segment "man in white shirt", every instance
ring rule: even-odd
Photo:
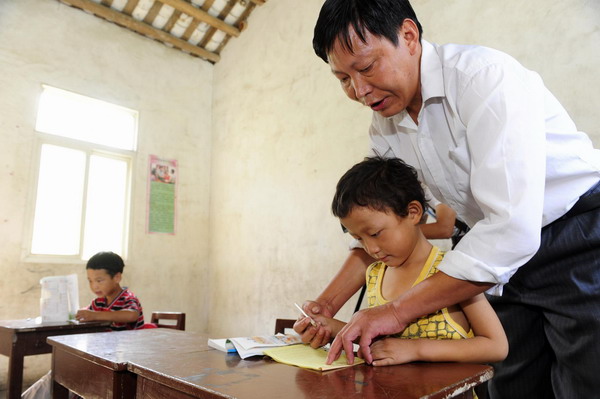
[[[417,169],[420,179],[430,188],[436,198],[452,207],[471,229],[453,251],[448,252],[439,268],[441,272],[414,287],[408,294],[387,305],[358,312],[334,340],[328,360],[335,359],[343,348],[349,354],[353,340],[360,337],[361,350],[367,361],[372,361],[369,345],[375,337],[399,332],[415,318],[487,291],[509,337],[510,352],[506,361],[496,366],[496,374],[490,386],[490,397],[595,397],[600,391],[600,381],[595,372],[600,369],[600,184],[600,150],[595,150],[586,134],[579,132],[562,106],[545,87],[540,77],[504,53],[483,47],[451,45],[438,46],[421,40],[422,28],[407,0],[326,0],[316,25],[313,46],[317,55],[327,62],[348,97],[370,107],[374,112],[370,132],[372,151],[378,155],[400,158]],[[330,315],[336,312],[350,293],[343,280],[354,281],[369,260],[354,249],[336,277],[315,302],[305,303],[305,311]],[[328,332],[308,327],[303,319],[294,327],[312,344],[319,345]]]

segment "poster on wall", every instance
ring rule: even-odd
[[[150,155],[149,160],[149,174],[148,189],[147,212],[147,233],[154,233],[175,234],[176,208],[177,178],[177,161],[162,159],[155,155]]]

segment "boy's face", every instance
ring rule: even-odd
[[[113,277],[110,276],[105,269],[87,269],[87,275],[91,291],[98,297],[103,297],[112,298],[121,291],[120,283],[122,274],[118,273]]]
[[[418,226],[422,212],[419,212],[420,206],[415,206],[416,201],[412,201],[408,208],[409,212],[405,217],[399,216],[392,211],[384,212],[365,207],[354,207],[348,215],[340,220],[343,225],[353,237],[360,241],[367,253],[374,258],[383,262],[390,267],[397,267],[402,265],[409,259],[415,248],[421,234]]]

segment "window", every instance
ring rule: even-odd
[[[52,256],[62,261],[66,258],[86,260],[96,252],[110,250],[126,257],[128,238],[130,178],[132,161],[135,153],[137,137],[137,112],[123,107],[44,85],[39,104],[36,126],[39,138],[39,161],[29,256],[35,258]]]

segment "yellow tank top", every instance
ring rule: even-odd
[[[470,338],[475,337],[471,329],[467,333],[464,328],[454,321],[450,315],[447,308],[420,318],[408,325],[406,329],[400,333],[393,336],[397,337],[411,339],[419,339],[423,338],[432,339],[455,339]],[[369,266],[366,272],[368,306],[371,307],[382,305],[388,302],[383,296],[381,290],[382,283],[387,266],[382,262],[375,262]],[[443,258],[444,253],[434,246],[419,276],[413,284],[413,286],[434,274],[438,271],[437,267]]]

